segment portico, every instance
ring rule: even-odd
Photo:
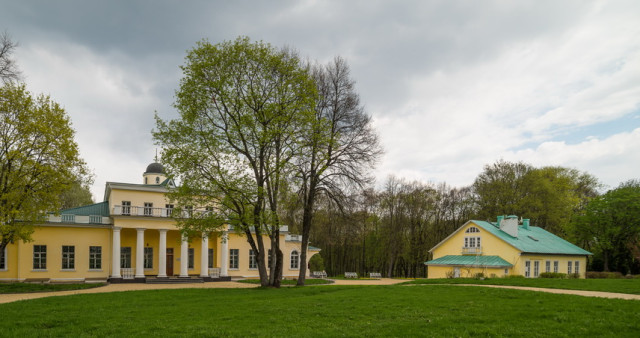
[[[112,227],[112,245],[111,280],[144,281],[147,277],[166,278],[172,277],[183,278],[189,278],[195,275],[208,280],[227,277],[227,269],[221,269],[220,265],[224,266],[224,260],[219,263],[217,252],[225,250],[226,244],[217,245],[218,236],[203,233],[199,236],[190,238],[183,236],[178,229],[160,228],[156,229],[116,226]]]

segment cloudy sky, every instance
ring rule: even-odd
[[[141,174],[154,157],[156,148],[151,138],[155,112],[164,119],[177,117],[172,105],[181,74],[179,68],[187,51],[203,38],[216,43],[243,35],[279,46],[287,45],[298,49],[303,56],[323,62],[339,54],[349,62],[361,97],[380,134],[385,154],[375,173],[381,183],[391,174],[408,179],[462,186],[471,184],[484,166],[500,159],[525,162],[537,166],[554,165],[570,167],[589,172],[611,188],[630,178],[640,178],[640,1],[451,1],[186,1],[22,1],[0,0],[0,30],[6,30],[20,45],[15,55],[30,91],[47,94],[65,107],[73,122],[82,156],[95,173],[94,196],[100,202],[106,181],[141,183]]]

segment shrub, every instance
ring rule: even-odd
[[[522,275],[508,275],[506,276],[504,277],[506,278],[526,278]]]
[[[562,279],[567,278],[567,275],[564,273],[546,272],[542,272],[544,273],[540,273],[539,277],[542,278],[553,278]]]
[[[477,273],[474,276],[475,279],[484,279],[485,277],[483,273],[481,272]]]
[[[570,279],[578,279],[580,278],[580,274],[578,273],[571,273],[573,274],[569,274],[568,277]]]
[[[624,276],[619,272],[607,272],[601,271],[603,272],[597,271],[587,271],[586,274],[586,278],[597,279],[615,279],[624,278]]]
[[[453,269],[452,269],[446,272],[446,278],[450,278],[448,279],[454,278],[455,274]]]
[[[309,260],[309,270],[312,271],[324,271],[325,269],[324,262],[322,256],[319,254],[314,254]]]

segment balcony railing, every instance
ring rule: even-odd
[[[122,216],[135,216],[158,217],[169,217],[188,218],[194,215],[205,216],[214,211],[202,210],[197,209],[189,210],[182,210],[181,215],[177,214],[179,212],[173,208],[165,208],[137,206],[115,205],[113,208],[113,215]]]
[[[482,247],[462,247],[462,255],[467,254],[469,255],[474,254],[479,255],[477,254],[482,254]]]
[[[106,225],[111,224],[111,218],[98,215],[85,215],[65,214],[57,215],[49,214],[48,217],[48,222],[53,223],[65,223],[88,224],[102,224]]]

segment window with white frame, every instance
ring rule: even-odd
[[[188,248],[188,269],[194,269],[194,261],[195,261],[194,257],[195,255],[194,248]]]
[[[249,249],[249,269],[257,269],[257,261],[255,252],[253,249]]]
[[[545,272],[547,272],[547,273],[551,272],[551,261],[547,260],[545,266]]]
[[[464,240],[464,247],[467,248],[477,248],[481,247],[481,240],[479,236],[477,237],[465,237]]]
[[[89,251],[89,269],[101,269],[101,255],[102,253],[101,246],[90,246]]]
[[[290,269],[299,269],[300,261],[300,256],[298,251],[297,250],[293,250],[291,253],[290,258]]]
[[[471,226],[473,227],[469,227],[465,232],[466,233],[478,233],[480,232],[478,228]]]
[[[144,216],[152,216],[153,212],[153,203],[149,202],[144,202]]]
[[[567,274],[571,274],[572,272],[572,261],[568,261],[567,270]]]
[[[171,217],[173,212],[174,206],[173,204],[165,204],[165,209],[166,215],[164,216]]]
[[[73,246],[62,246],[62,269],[65,270],[71,270],[75,268],[75,247]]]
[[[121,253],[120,257],[121,261],[121,268],[131,268],[131,247],[121,247]]]
[[[268,268],[271,268],[272,251],[272,249],[269,249],[268,252]]]
[[[559,261],[554,261],[554,271],[552,272],[557,273],[559,272]]]
[[[229,258],[229,268],[232,269],[238,269],[239,265],[239,249],[230,249]]]
[[[153,248],[151,247],[145,247],[144,250],[144,268],[147,269],[153,269]]]
[[[0,270],[2,271],[6,271],[7,269],[7,247],[5,246],[4,250],[0,251]]]
[[[536,261],[538,260],[534,261],[534,270],[533,277],[538,277],[539,275],[539,266],[540,261]]]
[[[529,261],[525,261],[525,277],[530,277],[531,262]]]
[[[214,250],[213,248],[209,248],[208,251],[208,268],[213,268],[214,266]]]
[[[574,272],[575,274],[579,274],[580,273],[579,268],[579,261],[575,261],[574,270],[575,270]]]
[[[33,248],[33,269],[36,270],[46,270],[46,259],[47,249],[46,245],[34,245]]]
[[[122,201],[122,215],[130,215],[131,209],[131,201]]]

